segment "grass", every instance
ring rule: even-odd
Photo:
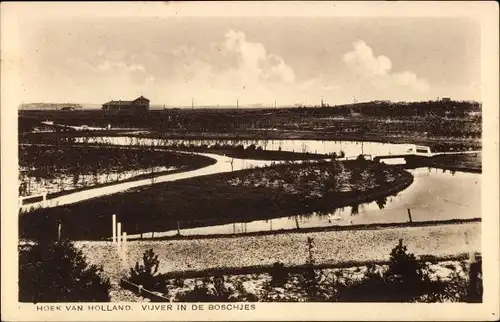
[[[414,180],[410,173],[398,167],[367,161],[354,161],[283,165],[218,174],[143,187],[108,196],[96,198],[69,205],[36,210],[20,217],[20,235],[27,238],[35,238],[42,232],[46,233],[56,229],[60,220],[62,224],[64,237],[72,239],[97,239],[109,237],[109,224],[112,214],[116,214],[129,234],[135,234],[156,231],[165,231],[177,228],[177,222],[181,220],[183,228],[199,227],[227,223],[280,217],[336,208],[375,200],[392,194],[407,187]]]

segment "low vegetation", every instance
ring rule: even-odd
[[[98,110],[85,110],[68,113],[53,111],[19,111],[20,142],[44,142],[48,135],[53,140],[55,136],[82,135],[83,132],[54,134],[28,133],[42,121],[49,119],[57,123],[72,125],[86,124],[90,126],[105,127],[110,123],[114,127],[134,127],[148,130],[164,137],[179,138],[223,138],[297,139],[301,138],[320,139],[366,140],[371,141],[420,144],[430,146],[433,151],[446,151],[452,149],[481,149],[482,128],[481,103],[468,101],[442,101],[402,102],[378,101],[334,106],[287,108],[272,109],[268,108],[212,109],[174,109],[156,110],[140,115],[116,114],[111,115]]]
[[[467,154],[457,154],[441,155],[433,157],[428,160],[428,164],[432,166],[446,169],[457,170],[465,170],[469,169],[479,171],[481,171],[482,167],[482,159],[480,151],[479,153]]]
[[[102,222],[111,222],[111,214],[117,214],[129,234],[134,234],[177,229],[179,222],[185,228],[252,220],[273,218],[336,208],[376,200],[395,193],[411,184],[413,177],[402,168],[363,160],[354,160],[342,162],[318,162],[287,165],[275,165],[270,167],[245,170],[200,177],[133,189],[122,193],[92,199],[69,205],[52,208],[35,210],[20,217],[20,234],[27,237],[34,237],[42,231],[49,231],[56,227],[58,220],[62,221],[65,237],[77,239],[95,239],[109,236],[109,228]]]
[[[300,267],[288,267],[276,262],[268,272],[249,275],[218,275],[184,279],[182,285],[171,279],[164,275],[165,287],[154,289],[174,301],[185,302],[298,302],[423,302],[427,303],[444,302],[482,302],[482,289],[481,260],[468,264],[464,261],[434,262],[429,258],[418,258],[413,254],[408,252],[407,247],[401,243],[392,249],[389,262],[383,265],[373,264],[363,267],[355,267],[340,269],[323,269],[315,266],[314,255],[314,239],[307,238],[308,254],[304,265]]]
[[[110,282],[102,276],[102,268],[88,264],[85,257],[80,250],[76,249],[71,242],[65,240],[59,241],[42,240],[34,244],[27,244],[20,246],[19,253],[19,301],[32,303],[49,302],[104,302],[109,301]]]
[[[150,147],[125,148],[119,147],[64,145],[59,146],[31,145],[19,145],[20,183],[19,190],[20,195],[27,196],[39,193],[43,190],[53,193],[84,188],[142,177],[155,176],[161,173],[190,170],[213,164],[214,160],[201,156],[157,150]]]

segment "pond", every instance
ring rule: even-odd
[[[245,148],[251,145],[255,145],[255,147],[260,147],[264,150],[279,151],[277,150],[293,152],[328,154],[335,152],[338,154],[343,151],[346,157],[356,157],[361,154],[367,154],[373,157],[383,155],[394,155],[403,154],[414,145],[408,144],[401,144],[353,141],[308,140],[193,140],[171,139],[158,139],[131,137],[122,136],[124,137],[82,137],[76,138],[76,143],[127,145],[148,145],[165,146],[177,146],[182,144],[186,146],[198,146],[205,145],[209,147],[216,145],[230,145],[235,147],[241,145]]]
[[[296,229],[297,225],[301,228],[336,226],[383,223],[403,223],[409,221],[408,208],[413,222],[458,219],[468,219],[481,217],[481,174],[453,172],[432,168],[419,168],[409,170],[414,175],[414,182],[406,189],[393,196],[376,201],[333,210],[329,213],[319,213],[297,214],[297,216],[277,218],[270,220],[260,220],[249,222],[240,222],[229,224],[187,229],[182,229],[182,222],[180,225],[181,235],[194,235],[228,234],[239,233]],[[155,232],[154,237],[173,236],[177,234],[177,229],[166,232]],[[143,238],[151,237],[151,233],[143,234]],[[132,235],[132,239],[140,235]]]
[[[242,222],[204,227],[184,229],[182,221],[179,228],[182,235],[205,235],[284,230],[304,228],[382,223],[403,223],[409,221],[408,208],[413,222],[456,219],[481,218],[481,174],[448,171],[432,168],[408,169],[414,175],[414,182],[407,188],[394,196],[371,202],[333,210],[328,213],[299,213],[294,216],[247,222]],[[412,145],[369,142],[341,141],[299,140],[167,140],[128,137],[94,137],[92,138],[77,138],[77,142],[96,144],[170,146],[176,144],[212,145],[216,144],[249,145],[254,144],[268,150],[276,150],[321,153],[328,153],[344,151],[347,157],[354,157],[362,153],[374,156],[403,154]],[[272,163],[268,161],[233,159],[221,156],[205,154],[219,161],[211,166],[190,172],[168,175],[158,178],[157,182],[163,182],[202,175],[225,172],[268,165]],[[56,201],[59,205],[71,203],[105,194],[121,191],[148,183],[134,182],[105,188],[105,192],[95,189],[64,197]],[[177,234],[177,230],[163,232],[155,232],[153,237],[172,236]],[[404,163],[404,159],[400,160],[395,159],[387,162]],[[142,238],[151,237],[152,233],[144,232]],[[131,239],[140,236],[131,234]],[[71,200],[61,200],[71,196]]]

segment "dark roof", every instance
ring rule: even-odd
[[[132,101],[121,101],[123,100],[115,101],[113,100],[103,104],[104,105],[125,106],[132,105],[133,103],[134,102],[140,99],[143,99],[148,101],[149,103],[149,100],[142,96],[141,96]]]
[[[135,99],[134,101],[136,101],[140,99],[143,99],[148,101],[150,100],[146,98],[141,95],[140,97]]]
[[[133,101],[112,101],[108,102],[102,105],[114,105],[118,106],[127,105],[131,105]]]

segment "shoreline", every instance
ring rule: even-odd
[[[160,132],[153,130],[148,130],[148,133],[138,129],[135,135],[132,130],[122,131],[113,131],[69,132],[59,134],[67,137],[102,136],[129,136],[145,138],[154,138],[188,140],[301,140],[340,141],[370,142],[400,144],[413,144],[430,146],[434,152],[444,152],[449,151],[440,147],[443,145],[461,146],[477,149],[482,149],[482,140],[477,138],[449,137],[436,136],[428,137],[422,137],[423,133],[417,132],[411,133],[407,133],[405,137],[380,133],[322,133],[318,131],[291,131],[281,130],[283,131],[244,130],[239,133],[227,132],[229,133],[199,132]],[[22,135],[26,138],[49,137],[56,137],[56,132],[49,132],[47,133],[26,133]]]
[[[229,269],[272,265],[276,262],[280,262],[287,266],[303,265],[308,257],[307,238],[313,238],[315,245],[315,257],[317,265],[329,265],[343,263],[354,263],[368,261],[387,261],[392,248],[402,239],[408,250],[418,256],[424,255],[428,258],[454,255],[481,250],[481,222],[467,222],[448,225],[438,225],[415,227],[397,227],[385,229],[373,229],[367,230],[302,232],[283,234],[256,236],[240,236],[232,238],[210,238],[191,240],[139,240],[127,242],[127,266],[132,266],[141,259],[144,251],[151,249],[161,258],[159,273]],[[117,258],[116,245],[109,241],[75,241],[75,246],[83,250],[91,262],[100,263],[112,274],[117,268],[115,264]],[[464,233],[469,237],[468,243],[464,243]]]
[[[244,237],[276,235],[285,234],[297,234],[319,232],[333,232],[348,231],[371,230],[377,230],[399,228],[409,228],[434,226],[455,225],[482,222],[482,218],[478,217],[479,218],[461,219],[435,220],[429,221],[402,222],[388,223],[357,224],[353,225],[309,227],[305,228],[284,229],[269,231],[261,231],[241,233],[221,234],[191,235],[178,235],[163,237],[151,237],[141,238],[139,237],[127,239],[129,241],[166,241],[189,240],[215,239],[222,238],[233,238]],[[96,240],[74,240],[77,241],[98,241]],[[104,240],[97,240],[100,241],[108,241],[111,239],[106,239]]]
[[[127,232],[132,235],[154,231],[173,231],[180,221],[184,230],[185,229],[269,219],[292,216],[298,213],[309,213],[313,211],[330,211],[334,209],[373,201],[387,197],[405,189],[413,183],[414,177],[402,167],[386,166],[393,169],[394,181],[382,183],[366,191],[337,192],[333,195],[304,201],[292,193],[283,195],[269,188],[253,188],[249,190],[245,187],[228,186],[227,181],[262,169],[247,169],[233,172],[219,173],[170,182],[161,183],[137,190],[133,189],[125,193],[103,196],[71,204],[50,208],[37,209],[20,218],[20,234],[30,238],[35,238],[37,234],[35,227],[57,227],[57,223],[60,219],[67,228],[66,238],[74,240],[104,240],[109,235],[105,233],[106,229],[99,224],[105,217],[111,218],[111,214],[117,214],[126,225],[141,212],[144,220],[139,226],[136,222]],[[210,200],[203,200],[201,205],[214,205],[214,209],[205,209],[211,214],[209,218],[200,213],[193,202],[199,201],[199,196],[208,193],[212,196]],[[261,203],[264,207],[259,210],[246,208],[245,203]],[[80,222],[85,222],[88,228],[85,232],[78,228]],[[350,167],[361,167],[356,161],[346,161]],[[170,207],[162,209],[163,200],[169,200]],[[295,164],[295,168],[305,168],[309,165]],[[363,161],[365,167],[369,166],[370,161]],[[100,215],[95,213],[94,209],[99,209]],[[284,168],[291,166],[277,165]]]

